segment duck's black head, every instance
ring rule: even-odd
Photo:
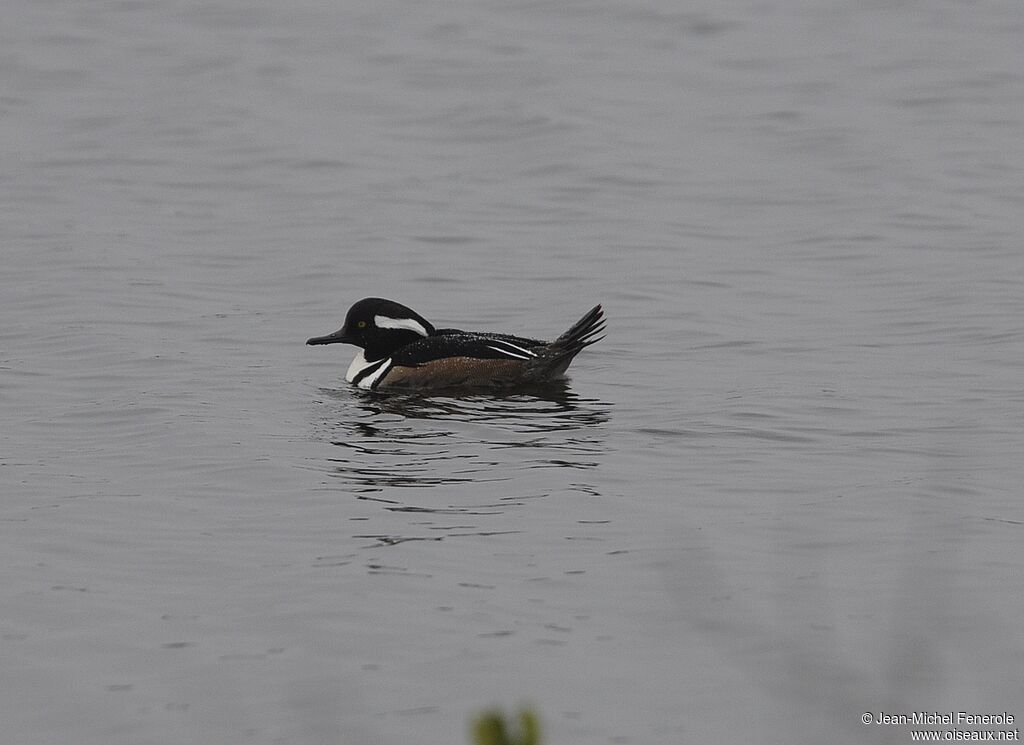
[[[347,343],[363,348],[365,360],[372,361],[386,357],[399,348],[435,333],[434,327],[420,315],[406,306],[382,298],[366,298],[355,303],[348,312],[343,326],[339,331],[325,336],[311,338],[305,343],[312,345]]]

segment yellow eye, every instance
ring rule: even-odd
[[[357,327],[361,329],[366,327],[366,321],[361,320],[357,322]]]

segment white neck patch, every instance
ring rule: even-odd
[[[430,336],[425,327],[417,321],[411,318],[397,319],[377,314],[374,318],[375,325],[380,328],[393,329],[401,329],[410,330],[424,337]]]
[[[358,387],[366,389],[371,389],[376,382],[390,371],[392,362],[388,359],[381,361],[367,362],[362,349],[353,360],[346,374],[346,381],[350,383],[354,382],[356,378],[368,368],[378,367],[377,369],[361,378],[357,383]]]
[[[360,350],[351,363],[346,374],[346,381],[350,383],[352,382],[357,374],[370,365],[365,358],[363,350]]]

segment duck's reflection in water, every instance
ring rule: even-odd
[[[322,390],[322,414],[319,436],[337,446],[336,454],[328,459],[330,471],[346,491],[408,517],[421,515],[475,517],[502,514],[510,508],[564,489],[594,496],[597,490],[586,482],[585,472],[600,466],[611,404],[582,397],[562,382],[512,394],[436,395],[384,395],[351,388]],[[448,525],[445,537],[455,535],[463,528],[481,536],[477,523]],[[428,538],[373,535],[384,545]]]

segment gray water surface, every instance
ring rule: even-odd
[[[466,742],[466,721],[485,706],[535,704],[551,743],[908,743],[909,726],[860,724],[862,712],[1009,712],[1021,720],[1024,659],[1024,458],[1024,11],[1018,2],[753,2],[327,2],[9,0],[0,25],[0,672],[3,739],[19,745],[212,743],[438,745]],[[537,395],[388,397],[353,391],[341,379],[354,349],[303,346],[305,338],[338,329],[350,303],[371,294],[407,303],[436,324],[553,338],[598,301],[609,315],[609,337],[576,359],[571,381]]]

